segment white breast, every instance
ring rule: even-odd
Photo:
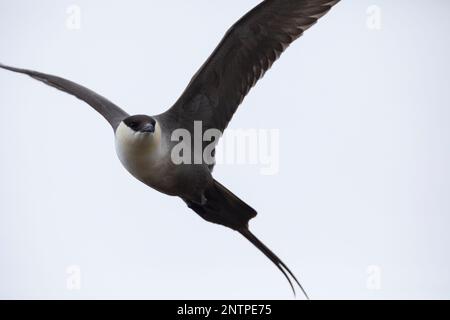
[[[137,179],[147,184],[152,184],[157,183],[158,178],[163,174],[160,170],[165,166],[163,150],[161,144],[161,134],[160,127],[157,123],[155,126],[155,132],[151,134],[147,133],[137,133],[122,122],[118,127],[116,131],[116,140],[115,138],[116,151],[119,158],[124,167]]]

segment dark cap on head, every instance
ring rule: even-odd
[[[136,132],[151,133],[153,133],[155,130],[156,121],[151,117],[146,115],[135,115],[129,117],[124,120],[124,123],[131,129]]]

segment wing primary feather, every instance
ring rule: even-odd
[[[188,127],[193,121],[201,119],[205,129],[213,128],[224,131],[236,110],[250,91],[288,47],[332,8],[340,0],[264,0],[235,23],[226,33],[222,40],[191,80],[188,86],[180,97],[167,112],[168,116],[179,120],[178,127]],[[198,105],[197,97],[206,97],[213,103]],[[185,110],[197,110],[197,113],[190,113]]]
[[[100,95],[89,89],[69,80],[59,77],[35,71],[13,67],[5,65],[0,63],[0,68],[14,72],[27,75],[50,86],[62,91],[70,94],[87,103],[107,120],[115,132],[117,127],[123,119],[127,118],[128,114],[116,105]]]

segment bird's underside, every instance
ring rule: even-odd
[[[286,48],[331,9],[340,0],[265,0],[244,16],[230,28],[216,49],[192,79],[188,86],[176,103],[164,113],[155,117],[160,124],[165,138],[170,137],[170,131],[181,128],[193,133],[195,121],[201,121],[204,131],[211,129],[225,130],[234,113],[250,90],[280,56]],[[177,193],[177,188],[165,193],[180,196],[192,210],[207,221],[225,226],[239,232],[267,256],[286,277],[294,291],[294,281],[305,292],[297,279],[281,260],[249,231],[248,222],[256,216],[256,211],[211,177],[211,164],[204,164],[205,176],[199,181],[197,170],[190,170],[188,165],[183,164],[187,170],[182,170],[184,177],[170,174],[172,181],[167,185],[186,184],[193,196]],[[105,98],[88,89],[69,80],[35,71],[0,65],[0,67],[11,71],[26,74],[48,85],[73,95],[89,104],[106,119],[116,133],[118,128],[129,116],[125,111]]]

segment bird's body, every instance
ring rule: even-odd
[[[196,165],[183,164],[177,165],[171,159],[171,151],[175,143],[166,132],[172,132],[166,128],[163,133],[158,121],[156,119],[155,134],[136,133],[123,122],[119,124],[115,134],[115,144],[118,157],[125,168],[137,179],[149,186],[167,195],[176,196],[193,201],[201,201],[202,195],[202,191],[213,181],[211,173],[207,166],[204,163]],[[194,175],[192,170],[196,170]]]
[[[115,142],[116,152],[123,166],[137,179],[151,187],[169,195],[175,195],[175,193],[170,185],[168,185],[169,178],[173,171],[174,165],[167,159],[168,155],[166,151],[169,147],[167,137],[162,135],[159,125],[158,124],[154,134],[136,133],[122,122],[118,127],[115,134]]]
[[[256,216],[256,211],[214,179],[212,173],[214,156],[212,152],[210,157],[205,157],[206,151],[214,151],[219,135],[209,142],[201,141],[199,148],[194,140],[198,122],[202,127],[202,134],[214,129],[221,134],[227,126],[237,108],[249,91],[279,57],[286,48],[331,9],[339,0],[265,0],[232,26],[211,56],[194,76],[186,89],[176,103],[163,114],[156,116],[139,115],[131,116],[116,105],[92,91],[69,80],[39,72],[2,65],[0,67],[12,71],[26,74],[53,87],[71,94],[88,103],[108,121],[114,132],[117,155],[123,165],[134,177],[150,187],[168,195],[180,197],[190,208],[207,221],[225,226],[239,232],[267,256],[285,276],[294,290],[290,275],[306,294],[297,279],[282,261],[249,231],[248,222]],[[181,143],[183,147],[183,156],[192,161],[179,161],[174,158],[174,152]],[[173,136],[177,129],[194,136],[177,141]]]
[[[171,139],[171,135],[167,134],[178,128],[169,128],[161,129],[157,116],[151,118],[155,119],[155,132],[151,134],[135,132],[123,122],[118,125],[115,135],[115,143],[117,155],[123,165],[134,177],[148,186],[170,196],[177,196],[190,201],[198,202],[202,202],[202,195],[204,190],[212,183],[213,179],[209,168],[206,163],[194,164],[175,164],[171,158],[171,151],[177,142]]]

